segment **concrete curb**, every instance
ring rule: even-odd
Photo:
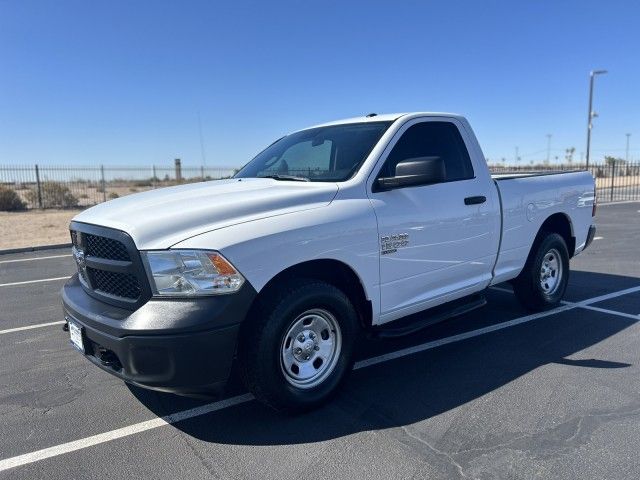
[[[16,253],[32,252],[52,249],[65,248],[70,248],[72,243],[64,243],[62,244],[57,244],[37,246],[8,249],[0,250],[0,255]]]

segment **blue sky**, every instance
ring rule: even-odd
[[[241,165],[274,139],[291,130],[334,119],[375,112],[416,111],[452,111],[468,116],[489,159],[514,158],[517,145],[524,162],[546,158],[546,134],[552,134],[552,157],[564,155],[564,148],[575,146],[577,159],[584,150],[589,70],[606,67],[610,73],[597,79],[595,97],[596,118],[592,144],[594,161],[607,153],[624,157],[626,133],[631,133],[631,157],[640,160],[640,1],[438,1],[289,2],[133,1],[0,0],[0,164],[168,164],[177,156],[187,165],[201,165],[198,113],[201,117],[207,165]]]

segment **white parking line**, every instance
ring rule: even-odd
[[[17,332],[27,330],[35,329],[44,327],[58,325],[63,324],[66,322],[63,320],[57,321],[44,323],[25,326],[13,328],[2,330],[0,330],[0,335]]]
[[[579,308],[582,308],[607,314],[615,315],[636,320],[640,320],[640,315],[636,315],[612,310],[593,306],[587,305],[579,305]]]
[[[63,277],[57,277],[45,279],[32,280],[8,283],[0,284],[0,287],[3,287],[20,285],[36,283],[48,282],[52,281],[65,280],[69,278],[69,276],[65,276]]]
[[[63,254],[59,255],[56,255],[39,257],[27,258],[20,259],[4,260],[0,261],[0,264],[10,263],[23,262],[41,260],[60,258],[66,257],[70,257],[73,255],[69,254]]]
[[[153,429],[210,413],[248,402],[255,398],[250,394],[244,394],[179,412],[88,437],[25,454],[5,459],[0,461],[0,472],[13,468],[86,448]],[[541,318],[633,292],[640,291],[639,286],[589,299],[576,303],[568,303],[550,310],[529,315],[498,324],[482,328],[374,357],[357,362],[354,366],[354,370],[364,368],[435,348],[515,326]]]

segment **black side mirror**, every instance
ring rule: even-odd
[[[399,162],[396,166],[395,177],[388,177],[378,178],[375,184],[377,191],[382,191],[411,186],[425,185],[443,182],[446,180],[446,171],[444,162],[441,157],[433,156],[435,157],[422,157],[410,158]]]

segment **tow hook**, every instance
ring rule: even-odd
[[[106,366],[118,370],[122,367],[118,358],[113,352],[102,347],[98,347],[96,354],[97,358],[99,359],[103,366]]]
[[[69,330],[69,326],[68,321],[65,321],[64,325],[62,326],[62,330],[66,332],[70,331]]]

